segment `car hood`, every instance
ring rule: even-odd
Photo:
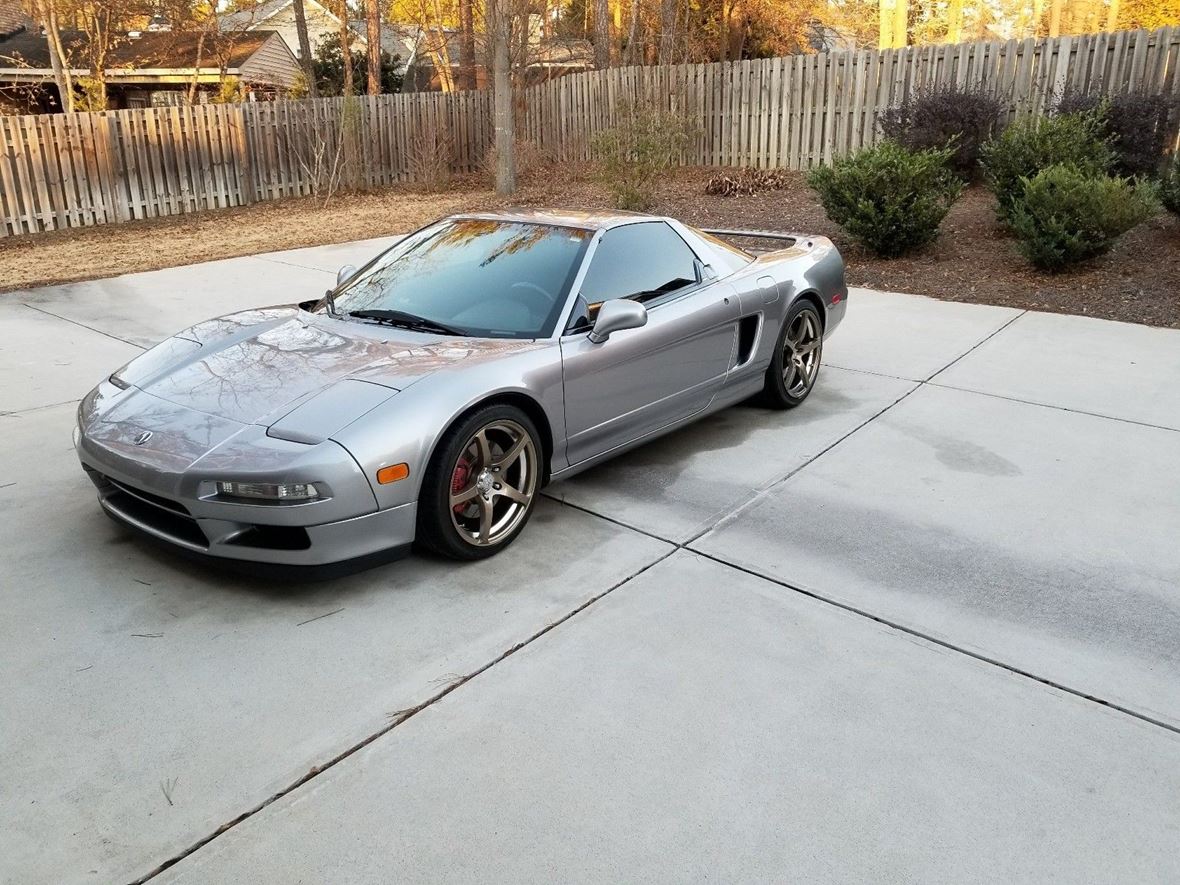
[[[531,341],[459,338],[424,334],[369,323],[336,319],[290,307],[241,313],[199,324],[150,350],[117,373],[118,379],[168,403],[240,423],[271,424],[339,381],[356,380],[399,391],[430,374],[461,365],[466,369],[536,345]]]

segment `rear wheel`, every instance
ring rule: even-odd
[[[523,411],[509,405],[493,405],[475,412],[452,427],[440,443],[424,477],[418,508],[418,540],[435,552],[454,559],[475,560],[492,555],[510,544],[524,527],[534,507],[542,473],[540,439],[534,424]]]
[[[820,370],[823,341],[822,321],[815,306],[807,301],[800,301],[791,307],[783,324],[771,364],[766,373],[763,399],[773,407],[783,409],[792,408],[802,403],[813,389]]]

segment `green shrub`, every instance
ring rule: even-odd
[[[984,145],[981,152],[981,160],[986,180],[996,197],[1001,218],[1010,221],[1012,206],[1021,196],[1025,180],[1054,165],[1067,164],[1093,175],[1105,174],[1114,162],[1113,153],[1103,137],[1101,119],[1093,114],[1064,114],[1048,118],[1024,121],[1010,125],[996,138]]]
[[[850,236],[881,257],[896,257],[928,243],[937,236],[940,224],[962,189],[964,184],[949,168],[951,149],[911,151],[889,140],[814,170],[809,176],[809,183],[816,192],[829,218],[842,227]]]
[[[1176,154],[1167,172],[1162,176],[1159,187],[1160,200],[1166,209],[1175,214],[1180,215],[1180,154]]]
[[[1157,176],[1160,172],[1169,142],[1174,135],[1174,129],[1168,121],[1180,105],[1180,99],[1174,96],[1144,92],[1128,92],[1109,96],[1066,93],[1055,108],[1057,113],[1091,113],[1098,118],[1102,133],[1106,136],[1115,156],[1115,168],[1118,174],[1136,176]]]
[[[1150,185],[1081,169],[1068,165],[1054,165],[1023,181],[1022,194],[1012,204],[1011,227],[1018,239],[1020,251],[1038,268],[1055,272],[1076,263],[1108,252],[1120,236],[1152,215],[1157,207]]]
[[[977,89],[964,89],[951,86],[933,90],[918,92],[897,106],[886,110],[880,117],[879,125],[884,135],[911,150],[952,147],[951,167],[963,177],[970,180],[977,172],[981,146],[1000,128],[1001,104],[995,96]]]
[[[699,126],[687,116],[667,111],[654,102],[621,103],[617,110],[617,122],[615,126],[596,135],[591,143],[599,164],[599,177],[613,194],[616,207],[621,209],[642,210],[650,207],[656,181],[693,142],[699,133]]]

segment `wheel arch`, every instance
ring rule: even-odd
[[[822,299],[816,290],[812,289],[808,289],[798,294],[792,303],[807,302],[815,307],[819,316],[821,324],[821,332],[826,329],[827,323],[827,314],[826,307]]]
[[[433,461],[439,445],[455,425],[480,409],[495,405],[508,405],[518,408],[527,415],[536,427],[541,438],[543,473],[541,480],[541,485],[548,483],[551,472],[551,461],[554,449],[553,432],[546,414],[539,401],[527,393],[509,390],[490,394],[472,403],[451,418],[436,436],[424,464],[429,464]]]

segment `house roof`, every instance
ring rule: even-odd
[[[221,31],[240,30],[249,30],[277,13],[291,4],[292,0],[266,0],[252,7],[225,14],[218,17],[218,24]]]
[[[593,47],[589,40],[578,38],[550,37],[531,40],[528,47],[528,66],[593,67]],[[422,32],[418,39],[417,56],[427,55],[434,51],[441,51],[443,42],[436,30]],[[447,57],[453,67],[458,66],[461,52],[459,31],[446,28],[445,37]],[[475,63],[482,66],[487,62],[487,43],[485,33],[475,33]]]
[[[21,4],[21,0],[0,0],[0,39],[30,28],[33,24],[32,20],[24,11]]]
[[[108,55],[108,69],[192,69],[197,63],[197,50],[201,35],[193,32],[145,32],[136,38],[122,37]],[[238,68],[253,56],[277,32],[259,30],[229,35],[207,34],[201,49],[201,68],[214,67]],[[46,38],[39,33],[25,32],[0,42],[0,69],[49,69],[51,64]],[[63,46],[72,59],[72,67],[85,67],[80,58],[84,53],[86,38],[83,32],[62,31]]]

